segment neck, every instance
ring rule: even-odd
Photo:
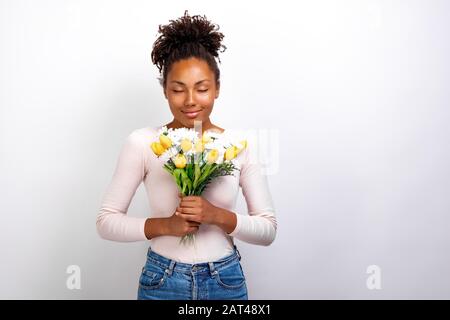
[[[175,129],[182,128],[194,128],[194,126],[186,126],[177,120],[175,119],[173,119],[170,123],[166,125],[168,129],[169,128]],[[215,128],[215,127],[211,122],[209,119],[203,122],[202,123],[202,133],[208,130]]]

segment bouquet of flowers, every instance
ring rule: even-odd
[[[174,129],[163,126],[158,133],[158,140],[151,143],[150,147],[157,157],[163,160],[164,164],[164,169],[170,173],[176,183],[182,196],[200,196],[205,189],[212,180],[217,177],[222,176],[232,175],[234,170],[238,170],[232,160],[244,149],[247,147],[247,141],[234,142],[226,139],[222,133],[210,132],[206,131],[201,135],[191,128],[182,128]],[[191,243],[195,241],[195,234],[187,234],[181,238],[180,243],[190,242]]]

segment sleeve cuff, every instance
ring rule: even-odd
[[[140,233],[142,236],[142,240],[148,240],[146,241],[150,240],[146,237],[145,232],[145,226],[146,220],[149,218],[142,218],[142,220],[140,222]]]
[[[237,221],[235,229],[230,233],[228,235],[232,237],[233,237],[237,234],[238,234],[240,229],[241,223],[241,215],[236,213],[235,213]]]

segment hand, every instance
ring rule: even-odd
[[[179,196],[181,200],[179,206],[176,211],[176,215],[187,221],[192,222],[202,223],[209,224],[215,224],[218,208],[213,205],[207,200],[200,196],[187,196],[183,197],[180,193]]]
[[[177,210],[173,215],[167,218],[166,230],[167,230],[166,234],[175,236],[182,237],[188,234],[193,234],[197,232],[199,228],[200,223],[192,221],[188,221],[184,219],[177,215]]]

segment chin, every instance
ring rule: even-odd
[[[188,119],[187,122],[189,125],[193,126],[195,121],[199,121],[202,122],[203,125],[204,121],[204,120],[199,118],[196,118],[192,119]]]

